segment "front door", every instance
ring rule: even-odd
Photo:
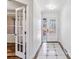
[[[25,47],[26,49],[25,45],[26,47],[25,42],[26,44],[25,38],[26,40],[25,35],[26,37],[25,32],[25,23],[26,25],[25,20],[25,7],[20,7],[16,9],[16,20],[15,24],[16,22],[15,26],[16,38],[15,43],[17,44],[15,46],[17,47],[15,49],[17,50],[15,52],[17,56],[23,59],[25,59],[25,52],[26,54]]]

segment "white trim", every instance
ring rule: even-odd
[[[23,6],[24,7],[20,7],[16,9],[16,23],[15,27],[16,35],[16,41],[15,39],[16,44],[15,47],[16,45],[16,55],[22,58],[23,59],[25,59],[25,32],[24,34],[25,30],[25,23],[26,25],[25,20],[25,7]],[[17,19],[18,15],[17,17],[17,11],[20,11],[18,10],[23,10],[22,14],[23,18],[22,22],[23,21],[22,23],[23,29],[22,33],[23,32],[22,36],[20,33],[19,36],[21,36],[23,37],[23,43],[21,44],[20,42],[16,42],[18,41],[17,32]],[[19,44],[23,46],[22,50],[23,48],[23,52],[17,50],[18,49],[17,45]],[[20,24],[19,22],[19,26],[20,28]],[[20,19],[19,17],[18,19]],[[20,39],[19,41],[21,41]]]

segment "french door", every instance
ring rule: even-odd
[[[25,59],[25,55],[26,51],[25,52],[26,47],[25,43],[26,43],[25,39],[26,41],[25,35],[26,37],[25,32],[25,23],[26,25],[25,20],[25,7],[20,7],[16,9],[16,20],[15,25],[16,39],[15,41],[16,45],[15,43],[16,48],[15,49],[16,51],[15,52],[17,56],[23,59]]]
[[[56,19],[52,19],[48,18],[47,20],[47,18],[43,18],[42,23],[42,42],[48,42],[53,41],[57,41],[56,35],[57,37],[56,32],[57,34],[56,30],[57,29],[56,25],[57,27],[56,23]]]

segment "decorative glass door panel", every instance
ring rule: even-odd
[[[42,42],[45,42],[46,44],[47,40],[47,19],[45,18],[43,18],[42,23],[42,34],[43,38],[42,36]]]
[[[49,20],[48,21],[48,29],[51,34],[51,32],[55,33],[56,31],[56,20],[55,19],[51,19]]]
[[[51,19],[43,18],[42,23],[42,42],[53,41],[57,40],[56,39],[56,19]]]
[[[16,11],[16,23],[15,27],[17,28],[15,28],[16,34],[16,49],[15,47],[16,51],[16,54],[17,56],[23,58],[21,59],[25,59],[25,32],[24,34],[25,30],[24,27],[25,29],[25,7],[19,7],[21,8],[17,8]]]

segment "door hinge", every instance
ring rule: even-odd
[[[26,14],[26,9],[25,12]]]
[[[26,51],[24,54],[26,55]]]
[[[26,35],[26,30],[25,33]]]

